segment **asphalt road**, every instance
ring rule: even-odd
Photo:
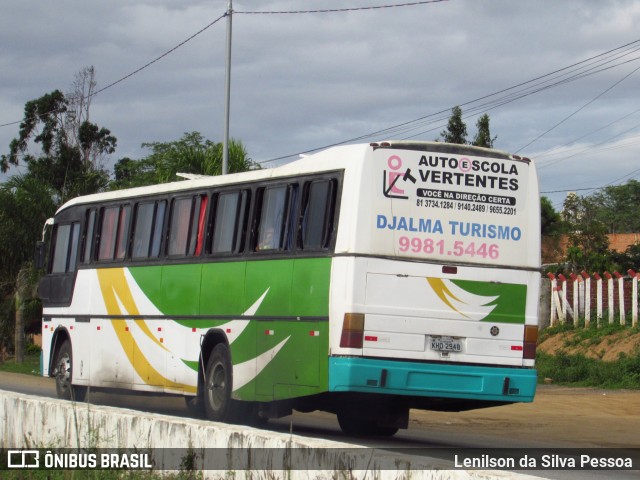
[[[290,416],[270,421],[264,428],[274,431],[291,432],[298,435],[345,442],[379,448],[428,448],[432,447],[467,448],[587,448],[602,447],[626,449],[640,448],[640,391],[610,391],[541,386],[533,403],[512,405],[458,413],[411,411],[409,430],[402,430],[390,439],[377,440],[349,437],[341,433],[335,416],[322,412],[302,414],[296,412]],[[185,417],[189,416],[182,397],[95,392],[91,392],[90,403]],[[55,398],[55,387],[52,379],[33,376],[0,372],[0,389]],[[528,471],[529,474],[561,479],[638,478],[638,472],[556,471]]]

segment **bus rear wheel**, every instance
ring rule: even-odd
[[[201,398],[204,404],[204,412],[207,419],[214,421],[256,426],[264,424],[267,420],[259,416],[258,405],[254,402],[233,400],[231,396],[233,383],[232,378],[232,366],[229,348],[225,343],[219,343],[214,347],[208,360],[204,375],[203,395],[195,398]]]
[[[72,384],[73,360],[70,340],[65,339],[57,351],[54,364],[54,368],[56,383],[56,391],[58,398],[68,400],[82,402],[86,399],[87,387],[81,386],[75,386]]]
[[[232,368],[229,350],[225,344],[220,343],[214,347],[209,357],[205,371],[204,380],[204,405],[207,418],[214,421],[231,421],[232,405],[231,395],[232,385]]]

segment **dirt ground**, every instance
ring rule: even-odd
[[[640,348],[640,333],[631,334],[627,331],[621,331],[619,332],[599,339],[585,340],[579,343],[576,338],[577,334],[573,332],[569,332],[559,335],[554,335],[541,342],[538,346],[538,350],[552,355],[561,350],[565,351],[568,354],[582,354],[590,358],[599,359],[605,361],[617,361],[621,353],[631,355]]]
[[[411,420],[420,427],[435,430],[458,431],[462,434],[469,431],[494,437],[506,434],[511,441],[523,442],[539,447],[549,446],[560,447],[640,447],[640,390],[601,390],[589,388],[574,388],[551,385],[540,385],[533,403],[511,405],[454,414],[430,412],[412,412]],[[574,332],[568,332],[547,338],[538,345],[538,350],[552,355],[561,349],[568,354],[580,354],[605,361],[617,360],[620,354],[633,355],[640,349],[640,334],[622,331],[603,338],[578,342]]]
[[[538,389],[534,402],[529,404],[516,404],[453,414],[436,412],[411,412],[411,421],[422,428],[444,430],[450,432],[459,431],[461,435],[471,432],[494,437],[504,435],[513,441],[524,442],[533,447],[613,447],[640,448],[640,391],[610,390],[600,390],[584,388],[572,388],[549,385],[541,385]]]

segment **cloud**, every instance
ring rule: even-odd
[[[233,15],[233,46],[231,135],[243,141],[253,159],[262,161],[331,144],[462,105],[463,112],[472,112],[464,103],[548,73],[638,39],[635,26],[640,22],[640,3],[635,1],[517,2],[502,0],[487,2],[456,0],[419,6],[341,13],[282,15],[253,15],[237,13]],[[5,4],[0,22],[0,41],[11,47],[1,50],[0,124],[20,120],[25,102],[57,88],[66,92],[76,72],[88,64],[97,67],[99,89],[124,76],[171,49],[224,13],[228,1],[114,1],[106,3],[71,0],[45,3],[26,0]],[[212,140],[221,140],[223,125],[225,18],[166,57],[94,98],[92,120],[110,129],[118,139],[118,149],[111,161],[126,156],[137,158],[147,153],[139,147],[143,142],[176,140],[186,131],[196,130]],[[497,148],[515,152],[636,68],[637,61],[488,110]],[[529,156],[563,145],[640,107],[636,93],[639,76],[635,74],[591,105],[522,151]],[[638,144],[620,145],[618,150],[602,151],[597,160],[567,160],[539,171],[543,190],[566,188],[603,179],[603,164],[606,174],[639,168]],[[291,0],[235,0],[235,12],[300,9],[302,3]],[[416,135],[416,139],[433,140],[445,126],[447,113],[413,125],[414,129],[394,132],[397,137]],[[304,8],[343,8],[386,3],[370,0],[304,2]],[[580,141],[587,146],[633,125],[632,117]],[[4,153],[19,129],[16,125],[0,128],[0,148]],[[479,112],[465,119],[472,138]],[[628,51],[625,59],[637,58],[640,53]]]

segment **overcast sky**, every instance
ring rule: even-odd
[[[479,114],[489,112],[496,148],[529,156],[538,162],[542,189],[559,210],[567,189],[589,194],[588,188],[621,183],[640,176],[640,70],[640,1],[451,0],[418,5],[334,13],[252,14],[242,12],[357,8],[407,3],[412,0],[234,0],[230,136],[243,140],[252,159],[260,162],[311,150],[410,122],[406,126],[367,137],[363,141],[398,139],[435,140],[444,128],[452,106],[461,105],[471,140]],[[10,140],[17,135],[19,122],[26,102],[57,89],[68,93],[78,70],[94,65],[99,88],[105,88],[172,49],[223,15],[228,0],[112,0],[108,2],[3,0],[0,10],[0,153],[7,153]],[[94,97],[91,120],[115,134],[119,145],[108,166],[123,157],[141,158],[149,152],[140,146],[144,142],[178,140],[184,132],[199,131],[207,138],[219,142],[223,134],[223,116],[226,19],[222,19],[165,57]]]

